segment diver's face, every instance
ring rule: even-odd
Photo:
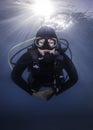
[[[52,54],[56,53],[55,52],[55,49],[50,50],[44,49],[46,50],[42,50],[38,48],[39,53],[43,56],[47,53]]]
[[[49,38],[43,39],[45,38],[41,38],[37,40],[38,52],[39,50],[40,54],[45,55],[45,53],[47,53],[54,54],[55,52],[55,47],[57,43],[56,39],[54,38]]]

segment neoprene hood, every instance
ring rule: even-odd
[[[40,37],[44,38],[48,37],[46,38],[54,38],[58,39],[56,34],[53,28],[46,26],[44,26],[40,28],[37,32],[36,37]]]

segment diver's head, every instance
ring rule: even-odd
[[[44,27],[41,27],[38,31],[36,35],[35,44],[35,45],[38,49],[41,54],[44,55],[44,53],[48,52],[49,53],[54,53],[55,49],[57,46],[58,39],[56,34],[53,28],[46,26],[42,26]]]

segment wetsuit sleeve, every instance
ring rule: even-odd
[[[24,71],[28,66],[29,62],[31,62],[30,59],[30,57],[28,53],[25,53],[25,54],[21,56],[19,60],[17,62],[13,69],[11,75],[11,79],[12,77],[13,82],[26,91],[30,93],[30,89],[27,82],[26,82],[22,76],[22,75]]]
[[[75,67],[71,59],[65,54],[64,55],[64,60],[63,67],[66,72],[68,76],[68,80],[64,83],[62,85],[62,91],[64,91],[73,86],[78,80],[78,75]]]

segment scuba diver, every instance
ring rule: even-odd
[[[59,40],[53,28],[47,26],[43,26],[37,31],[35,40],[31,47],[28,50],[28,51],[21,56],[14,67],[11,74],[11,79],[12,77],[13,82],[23,89],[31,95],[33,95],[33,93],[37,93],[43,86],[47,88],[48,87],[50,87],[52,89],[53,95],[58,95],[62,93],[64,91],[70,88],[74,85],[75,85],[78,79],[78,75],[75,67],[71,59],[65,54],[65,50],[61,47]],[[28,77],[27,81],[22,77],[23,73],[27,68],[28,70]],[[66,73],[67,77],[66,78],[64,73]]]

